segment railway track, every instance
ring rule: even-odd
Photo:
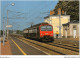
[[[67,55],[61,52],[59,52],[55,50],[50,49],[46,47],[40,45],[32,42],[30,41],[24,40],[26,39],[19,38],[19,40],[25,42],[25,43],[28,42],[29,44],[34,45],[37,47],[39,47],[43,49],[45,49],[51,51],[55,53],[55,55]],[[48,54],[51,55],[53,54]],[[32,43],[33,44],[31,44],[31,43]],[[38,46],[36,46],[36,45],[37,45]]]
[[[79,52],[79,47],[77,46],[65,44],[59,43],[47,43],[50,45],[59,47],[70,50],[77,52]]]
[[[57,53],[60,55],[78,55],[79,54],[79,50],[78,47],[74,47],[66,45],[64,45],[56,43],[52,44],[52,43],[47,44],[38,42],[33,40],[22,38],[24,37],[16,37],[20,39],[19,40],[31,43],[44,48]],[[54,49],[54,47],[55,47],[55,48]]]
[[[48,44],[56,44],[66,46],[74,48],[79,49],[79,46],[76,45],[64,44],[60,42],[54,43],[55,42],[51,43]]]
[[[75,46],[62,44],[60,43],[47,43],[50,45],[59,47],[70,50],[77,52],[79,52],[79,47]]]

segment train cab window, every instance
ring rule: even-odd
[[[41,26],[41,31],[46,31],[46,26]]]
[[[41,31],[52,31],[52,26],[41,26]]]
[[[47,26],[47,31],[52,31],[52,26]]]

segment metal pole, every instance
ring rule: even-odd
[[[5,25],[5,39],[6,37],[6,23]]]
[[[7,11],[7,40],[8,38],[8,9]]]
[[[59,9],[59,35],[61,39],[61,13],[60,15],[61,11]]]
[[[4,26],[5,27],[4,34],[4,42],[6,38],[6,22]]]
[[[12,35],[13,33],[13,25],[12,27]]]
[[[5,41],[4,29],[4,16],[3,19],[3,47],[5,45],[4,41]]]
[[[3,18],[3,47],[5,44],[5,32],[4,29],[5,31],[4,22],[4,17]],[[5,5],[5,7],[3,9],[4,12],[5,10],[5,9],[8,5],[9,4]],[[2,15],[3,17],[4,15],[4,13],[3,11]]]
[[[49,21],[49,25],[50,24],[53,24],[51,23],[50,22],[51,20],[50,19],[52,18],[50,18],[46,21]]]
[[[5,37],[6,37],[6,27],[4,27],[4,17],[3,17],[3,45],[5,45],[5,42],[4,41],[5,41]],[[8,25],[8,10],[7,10],[7,25]],[[7,38],[8,38],[8,27],[7,27]],[[3,11],[9,4],[6,5],[3,9]],[[14,6],[16,4],[12,3],[12,6]],[[3,14],[5,14],[3,13]],[[5,31],[4,30],[5,29]],[[4,15],[3,15],[4,16]]]

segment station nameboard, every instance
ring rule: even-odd
[[[12,27],[12,25],[8,25],[5,27]]]

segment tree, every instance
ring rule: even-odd
[[[4,35],[3,34],[3,31],[1,29],[0,31],[0,36]]]
[[[70,15],[71,20],[70,18],[71,21],[76,20],[80,21],[79,20],[79,1],[59,1],[56,6],[54,10],[56,15],[57,13],[57,9],[60,8],[65,11],[66,11],[66,14],[69,15]]]

